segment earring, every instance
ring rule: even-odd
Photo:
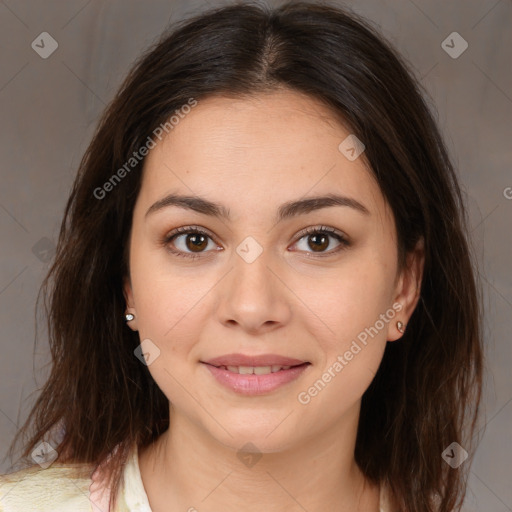
[[[404,333],[405,323],[404,325],[401,321],[397,321],[397,329],[402,333]]]
[[[125,321],[127,322],[131,321],[135,318],[133,314],[129,313],[125,315]]]

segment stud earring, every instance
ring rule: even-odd
[[[125,321],[127,322],[131,321],[135,318],[133,314],[129,313],[125,315]]]
[[[397,321],[397,329],[402,333],[404,333],[405,329],[404,329],[405,327],[405,323],[404,325],[401,321]]]

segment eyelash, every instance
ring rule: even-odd
[[[333,228],[325,226],[321,226],[319,227],[309,227],[299,233],[298,238],[295,243],[299,242],[304,237],[316,234],[328,234],[337,240],[340,244],[337,248],[323,253],[318,253],[313,256],[306,256],[315,258],[331,256],[350,246],[351,244],[342,234]],[[189,259],[196,259],[202,257],[204,253],[191,254],[169,248],[168,246],[173,239],[182,234],[198,234],[206,236],[214,241],[212,236],[208,232],[197,226],[185,226],[176,229],[169,233],[161,240],[161,244],[167,247],[169,252],[177,256]]]

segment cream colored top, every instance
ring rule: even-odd
[[[71,475],[71,469],[78,466],[55,463],[45,469],[37,466],[0,476],[0,512],[108,512],[108,500],[110,489],[103,487],[99,471],[92,473],[92,466],[82,465],[84,469],[83,476]],[[138,463],[138,449],[134,448],[130,453],[124,469],[116,512],[152,512],[150,507],[148,498],[143,485]],[[392,512],[389,506],[385,488],[381,486],[380,503],[380,512]]]

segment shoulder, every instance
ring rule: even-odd
[[[6,474],[0,476],[0,512],[65,512],[69,511],[78,512],[90,512],[89,489],[91,481],[92,466],[83,464],[54,464],[44,470],[39,465]]]

